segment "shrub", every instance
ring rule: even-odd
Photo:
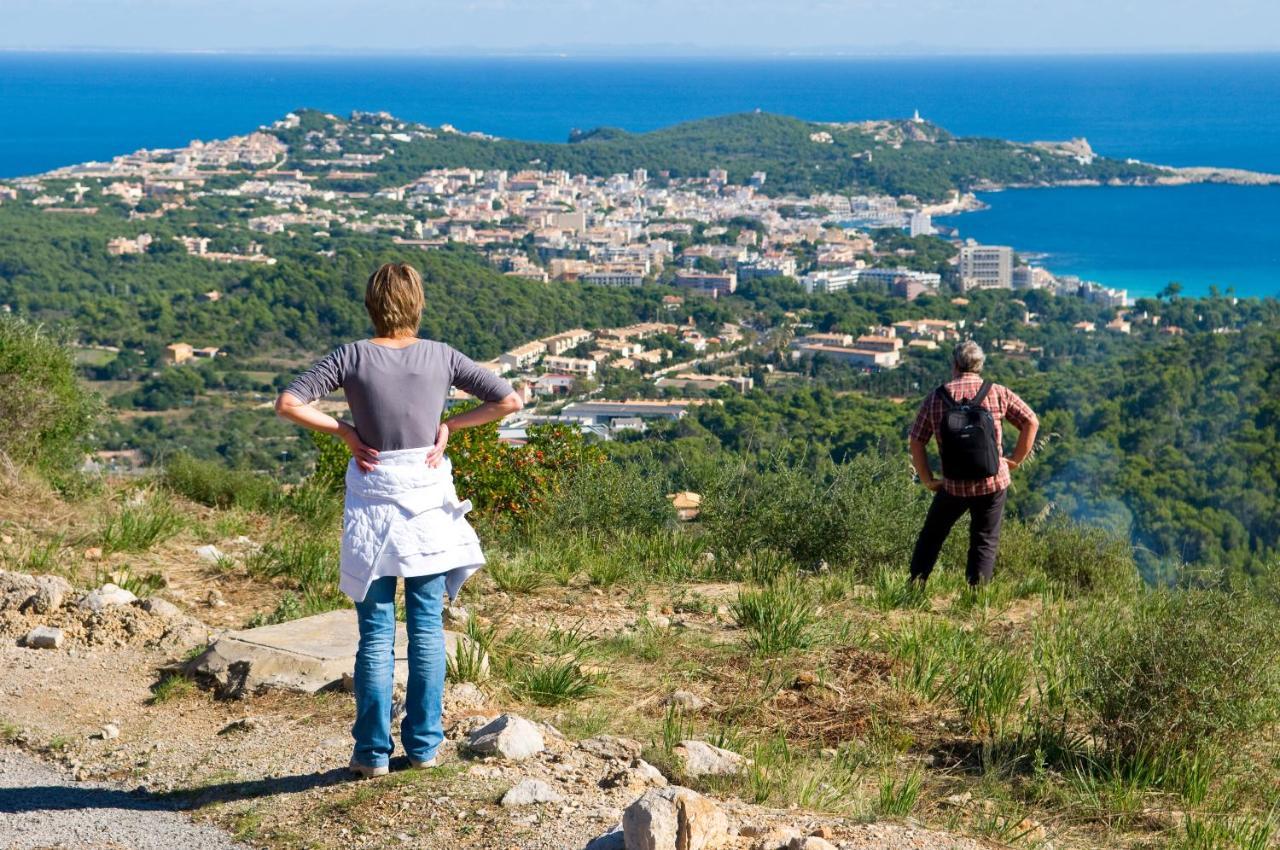
[[[1140,577],[1129,542],[1100,529],[1061,518],[1039,523],[1025,523],[1010,518],[1005,524],[997,559],[997,575],[1005,584],[1035,587],[1040,576],[1055,591],[1067,597],[1090,595],[1129,595],[1139,586]]]
[[[919,487],[913,486],[904,468],[876,459],[858,458],[843,465],[828,465],[816,472],[776,463],[760,473],[745,466],[727,470],[710,488],[700,517],[717,549],[734,556],[763,548],[788,555],[801,568],[814,569],[825,561],[830,567],[855,569],[868,576],[880,567],[901,565],[907,561],[927,503]]]
[[[184,452],[173,455],[165,460],[161,475],[161,483],[172,491],[203,505],[220,508],[237,507],[255,510],[267,509],[275,505],[281,496],[280,490],[274,481],[248,470],[231,469],[215,462],[196,458]]]
[[[676,520],[675,512],[667,498],[667,473],[652,460],[625,463],[590,463],[579,466],[566,477],[563,487],[550,499],[546,513],[546,524],[562,533],[567,530],[596,531],[614,533],[623,530],[645,533],[664,531],[674,527]]]
[[[1276,610],[1254,596],[1197,590],[1157,590],[1142,595],[1129,616],[1117,616],[1113,606],[1097,613],[1076,654],[1080,680],[1078,696],[1082,710],[1102,749],[1125,763],[1150,758],[1170,764],[1208,747],[1230,744],[1257,730],[1275,717],[1280,684],[1275,665],[1280,654]]]
[[[4,389],[0,396],[0,452],[19,464],[31,464],[48,473],[66,473],[79,464],[87,447],[86,438],[101,407],[99,399],[79,384],[73,356],[67,347],[40,327],[7,315],[0,315],[0,384]]]
[[[478,514],[522,525],[534,519],[561,493],[565,483],[584,467],[603,464],[606,459],[601,449],[590,443],[577,429],[559,425],[532,426],[525,446],[516,446],[498,442],[496,423],[465,429],[451,435],[448,453],[453,465],[455,480],[460,494],[472,501]]]
[[[343,493],[345,486],[345,476],[351,455],[344,442],[334,436],[311,431],[311,438],[316,450],[315,468],[308,482],[317,485],[320,490],[332,493]]]

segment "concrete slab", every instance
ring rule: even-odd
[[[354,609],[342,609],[283,623],[228,633],[219,638],[188,667],[190,673],[215,679],[220,688],[229,693],[251,692],[261,688],[274,688],[311,693],[340,684],[344,676],[352,674],[358,641],[358,628]],[[404,624],[398,623],[395,642],[395,680],[402,685],[407,681],[407,636]],[[446,630],[446,657],[455,659],[460,645],[470,649],[472,642],[468,636]]]

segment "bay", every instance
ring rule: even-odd
[[[480,58],[0,53],[0,176],[16,176],[147,147],[165,147],[241,133],[304,105],[341,113],[356,109],[389,111],[404,118],[517,138],[564,140],[571,129],[608,125],[641,131],[696,118],[758,108],[820,121],[909,116],[914,111],[956,133],[1026,141],[1086,136],[1099,153],[1176,165],[1214,165],[1280,172],[1280,55],[1097,57],[887,57],[707,59]],[[1203,291],[1212,283],[1247,294],[1280,294],[1275,262],[1278,188],[1179,187],[1147,190],[1035,190],[991,195],[992,210],[955,220],[965,235],[1049,254],[1048,266],[1149,295],[1173,279],[1185,283],[1188,292]]]

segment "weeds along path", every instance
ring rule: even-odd
[[[77,782],[68,772],[15,749],[0,750],[0,847],[17,850],[52,847],[72,847],[88,850],[125,847],[135,850],[242,850],[246,846],[234,841],[225,833],[213,827],[197,824],[159,800],[130,792],[116,783]]]

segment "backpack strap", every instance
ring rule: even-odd
[[[989,393],[993,385],[991,381],[984,381],[976,395],[967,403],[976,407],[981,405]]]
[[[940,384],[936,391],[948,409],[951,409],[959,406],[947,387],[945,382]]]

